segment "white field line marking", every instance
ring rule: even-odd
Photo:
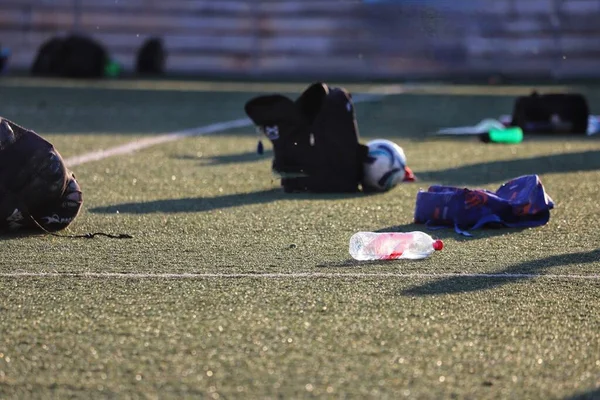
[[[72,167],[95,161],[101,160],[115,156],[128,154],[157,145],[175,141],[189,137],[207,135],[226,131],[231,129],[252,126],[252,121],[246,117],[241,119],[231,120],[169,133],[132,141],[116,147],[91,152],[65,159],[65,162],[68,167]],[[382,95],[365,94],[354,96],[353,103],[376,101],[382,98]]]
[[[67,166],[71,167],[120,155],[128,154],[145,148],[178,140],[188,137],[206,135],[220,132],[236,128],[250,126],[252,123],[248,118],[216,123],[196,128],[189,129],[132,141],[122,145],[107,149],[91,152],[65,159]]]
[[[62,278],[66,277],[79,278],[102,278],[125,279],[220,279],[243,278],[290,279],[337,278],[477,278],[500,279],[533,279],[537,278],[571,280],[595,280],[600,279],[600,275],[595,274],[585,275],[552,274],[486,273],[360,273],[234,273],[226,273],[222,274],[216,273],[126,273],[92,272],[70,273],[48,272],[17,272],[0,273],[1,278],[33,277],[40,278]]]

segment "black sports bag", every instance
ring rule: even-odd
[[[590,111],[585,97],[580,94],[547,94],[541,95],[534,91],[530,96],[526,96],[518,97],[515,102],[512,117],[512,126],[518,126],[522,129],[524,133],[568,133],[585,134],[587,131],[588,120]]]
[[[315,192],[357,192],[363,175],[363,165],[368,153],[368,148],[360,143],[353,102],[350,94],[342,88],[333,88],[323,83],[313,83],[294,101],[279,94],[260,96],[252,99],[245,104],[245,112],[273,144],[274,156],[272,167],[274,172],[281,176],[281,183],[286,192],[310,191]]]

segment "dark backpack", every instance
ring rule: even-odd
[[[100,78],[104,76],[105,67],[109,61],[109,57],[107,52],[102,45],[93,39],[85,36],[75,35],[71,35],[63,38],[59,37],[51,38],[41,46],[33,64],[31,70],[32,75],[39,76],[49,76],[73,78]]]
[[[166,51],[165,51],[162,39],[158,38],[148,38],[143,44],[138,51],[136,59],[136,73],[143,75],[162,75],[165,71]]]
[[[359,135],[351,95],[343,88],[332,88],[323,83],[314,83],[306,89],[296,101],[278,94],[261,96],[255,98],[246,103],[245,110],[247,114],[273,144],[274,156],[272,167],[274,171],[281,176],[281,183],[286,192],[310,191],[315,192],[357,192],[363,175],[363,163],[366,159],[368,151],[367,147],[359,143]]]
[[[534,91],[530,96],[524,96],[516,98],[512,116],[512,126],[518,126],[522,129],[524,133],[567,133],[586,134],[589,115],[589,108],[586,100],[584,96],[580,94],[549,94],[541,95]]]
[[[81,191],[73,175],[66,167],[60,155],[50,143],[34,132],[0,117],[0,231],[22,227],[41,227],[49,231],[64,229],[77,215],[82,203]],[[35,218],[36,224],[31,220]]]
[[[0,129],[4,140],[0,141],[0,188],[16,194],[30,203],[30,207],[34,208],[44,203],[46,195],[58,197],[64,190],[67,184],[67,171],[62,159],[55,150],[52,144],[34,132],[24,128],[0,116]]]
[[[100,232],[77,235],[60,235],[56,233],[70,225],[77,216],[83,204],[82,191],[73,173],[68,170],[62,158],[53,145],[31,130],[22,127],[0,116],[0,234],[14,230],[38,230],[57,236],[69,238],[93,238],[99,235],[111,238],[125,239],[133,236],[126,234],[114,235]]]

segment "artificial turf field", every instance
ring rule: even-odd
[[[362,139],[386,138],[401,144],[419,181],[376,195],[316,195],[284,194],[270,171],[272,153],[255,154],[257,135],[251,126],[158,144],[144,149],[71,166],[84,190],[84,208],[67,233],[106,232],[132,234],[134,239],[67,239],[48,236],[5,236],[0,238],[0,398],[372,398],[559,399],[600,398],[600,184],[600,142],[598,137],[529,138],[519,145],[486,145],[474,140],[425,140],[425,134],[441,127],[470,124],[511,111],[514,95],[529,93],[530,87],[347,85],[354,92],[387,93],[355,105]],[[148,82],[115,81],[97,84],[4,78],[0,82],[0,114],[35,130],[54,143],[66,160],[167,132],[243,118],[243,102],[265,90],[297,94],[305,86],[154,81]],[[476,231],[472,238],[459,237],[451,230],[430,232],[445,241],[444,250],[423,261],[354,262],[348,255],[348,239],[361,230],[425,230],[411,223],[417,190],[436,183],[493,189],[512,177],[537,172],[556,205],[547,227],[523,230],[505,229]],[[572,88],[587,94],[593,112],[600,113],[600,91],[595,87]]]

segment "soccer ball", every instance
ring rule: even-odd
[[[384,139],[376,139],[366,144],[369,149],[367,159],[364,164],[363,187],[364,191],[386,191],[391,189],[401,182],[408,180],[414,180],[412,172],[406,165],[406,157],[402,148],[395,143]]]

